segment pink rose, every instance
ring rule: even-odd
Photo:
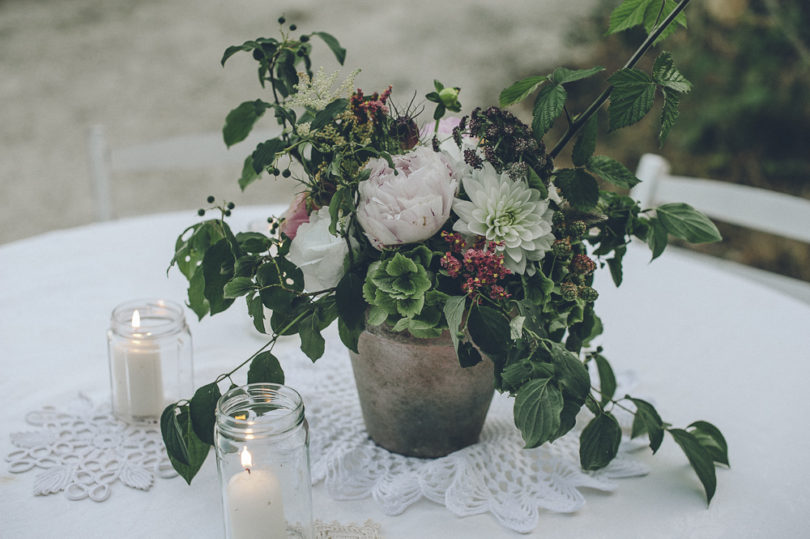
[[[297,194],[286,211],[283,216],[283,220],[280,226],[280,232],[286,234],[290,239],[294,239],[301,224],[309,222],[309,215],[306,202],[309,192],[302,192]]]

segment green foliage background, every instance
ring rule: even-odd
[[[775,190],[810,199],[810,12],[810,3],[803,0],[706,0],[691,3],[687,10],[689,32],[676,32],[657,48],[673,52],[682,73],[694,83],[693,91],[681,100],[679,124],[671,131],[663,148],[657,147],[652,136],[659,127],[655,117],[644,118],[642,128],[616,131],[600,137],[598,153],[606,153],[629,165],[636,163],[643,152],[664,154],[678,174],[713,178]],[[722,243],[697,246],[700,251],[810,281],[810,247],[802,243],[717,222],[724,239]],[[585,65],[605,65],[607,74],[613,72],[643,38],[643,31],[636,29],[606,38],[603,33],[614,2],[608,2],[595,12],[590,24],[577,29],[571,38],[600,44]],[[570,99],[576,103],[587,103],[598,87],[601,78],[595,77],[571,88]],[[656,55],[652,54],[640,62],[641,69],[649,69]]]

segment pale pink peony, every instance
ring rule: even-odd
[[[309,192],[303,192],[297,194],[286,211],[283,216],[283,220],[280,226],[280,232],[286,234],[290,239],[294,239],[301,224],[309,222],[309,214],[307,208],[306,200]]]
[[[392,170],[384,159],[372,159],[366,166],[371,171],[369,179],[360,182],[358,189],[360,198],[357,210],[357,218],[366,235],[375,248],[380,249],[385,246],[413,243],[425,240],[437,233],[449,218],[453,200],[458,186],[458,181],[447,157],[426,147],[418,147],[408,154],[392,156],[398,175]]]
[[[441,119],[439,122],[438,132],[435,133],[435,121],[425,124],[420,131],[420,135],[424,138],[431,138],[435,134],[440,136],[445,135],[451,135],[454,128],[458,127],[460,124],[460,118],[454,117],[447,117]]]

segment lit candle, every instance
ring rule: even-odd
[[[240,453],[243,470],[232,477],[227,485],[227,512],[231,539],[286,539],[286,523],[284,517],[281,488],[277,477],[269,470],[252,468],[252,456],[245,446]]]
[[[134,310],[131,319],[133,337],[115,344],[113,351],[112,364],[116,411],[118,415],[126,417],[158,417],[164,408],[164,399],[161,354],[159,345],[151,339],[149,333],[136,331],[141,327],[139,310]]]

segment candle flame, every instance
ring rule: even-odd
[[[131,324],[133,328],[140,328],[141,324],[141,322],[140,315],[138,310],[134,310],[132,316],[131,320]]]
[[[240,452],[241,463],[244,468],[249,470],[252,465],[252,456],[245,446]]]

